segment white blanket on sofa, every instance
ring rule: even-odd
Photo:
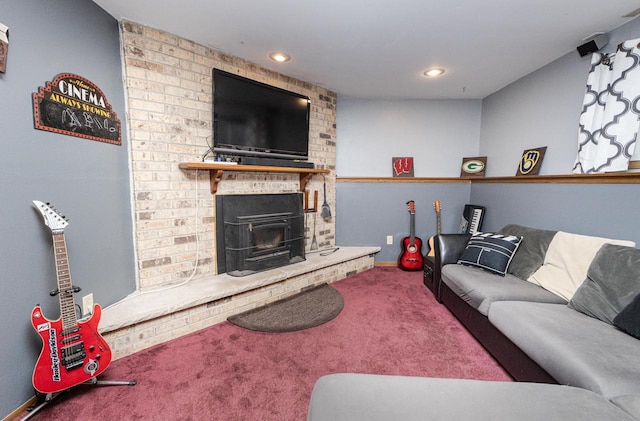
[[[606,243],[632,247],[635,247],[635,242],[574,234],[558,231],[552,240],[546,253],[543,265],[526,280],[540,286],[570,302],[570,300],[586,278],[589,266],[601,246]]]

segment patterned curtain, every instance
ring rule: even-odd
[[[605,55],[598,53],[593,54],[580,120],[578,142],[578,155],[573,169],[573,173],[601,173],[627,170],[629,161],[634,152],[636,140],[640,126],[640,39],[626,41],[619,45],[616,54]]]

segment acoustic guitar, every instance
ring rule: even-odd
[[[424,258],[422,254],[422,240],[415,236],[415,202],[412,200],[407,203],[410,216],[410,236],[404,238],[401,243],[402,252],[399,257],[398,260],[399,267],[404,270],[410,271],[423,270]]]
[[[434,208],[436,213],[437,225],[437,235],[441,234],[441,205],[439,200],[434,201]],[[427,254],[428,257],[435,257],[434,240],[435,236],[431,236],[428,241],[429,251]]]
[[[42,340],[43,347],[34,369],[32,380],[34,388],[39,392],[46,394],[57,393],[90,380],[102,373],[108,367],[112,357],[111,350],[105,340],[97,331],[102,308],[96,303],[89,319],[78,321],[76,315],[76,306],[72,295],[81,289],[72,285],[63,229],[69,224],[58,212],[49,205],[38,201],[32,201],[43,217],[45,225],[52,231],[57,281],[57,289],[51,292],[51,295],[58,295],[59,299],[61,317],[56,320],[49,320],[43,314],[39,304],[34,308],[31,314],[32,325]]]

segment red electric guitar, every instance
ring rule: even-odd
[[[401,269],[410,271],[423,270],[424,260],[421,249],[422,249],[422,240],[415,236],[415,202],[412,200],[407,203],[410,216],[410,236],[404,238],[401,244],[402,252],[398,259],[398,263]]]
[[[32,379],[34,388],[41,393],[48,394],[56,393],[93,379],[104,371],[108,366],[112,357],[110,348],[98,331],[98,325],[101,314],[101,307],[95,303],[91,318],[79,322],[76,317],[76,311],[73,294],[80,289],[72,286],[67,255],[66,244],[63,229],[69,224],[57,211],[47,204],[37,201],[32,201],[42,215],[45,223],[52,230],[58,289],[50,293],[59,297],[61,317],[55,321],[45,318],[39,305],[34,308],[31,315],[32,325],[43,341],[43,348],[36,363]]]

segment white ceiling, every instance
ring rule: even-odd
[[[630,20],[626,15],[640,7],[637,0],[324,0],[93,0],[116,19],[125,19],[166,31],[299,79],[320,85],[343,96],[365,98],[429,98],[434,99],[483,98],[525,75],[570,52],[574,52],[583,39],[596,32],[607,32]],[[436,79],[425,79],[421,72],[433,66],[446,68],[446,74]],[[281,50],[293,58],[287,63],[279,64],[269,60],[268,53]]]

